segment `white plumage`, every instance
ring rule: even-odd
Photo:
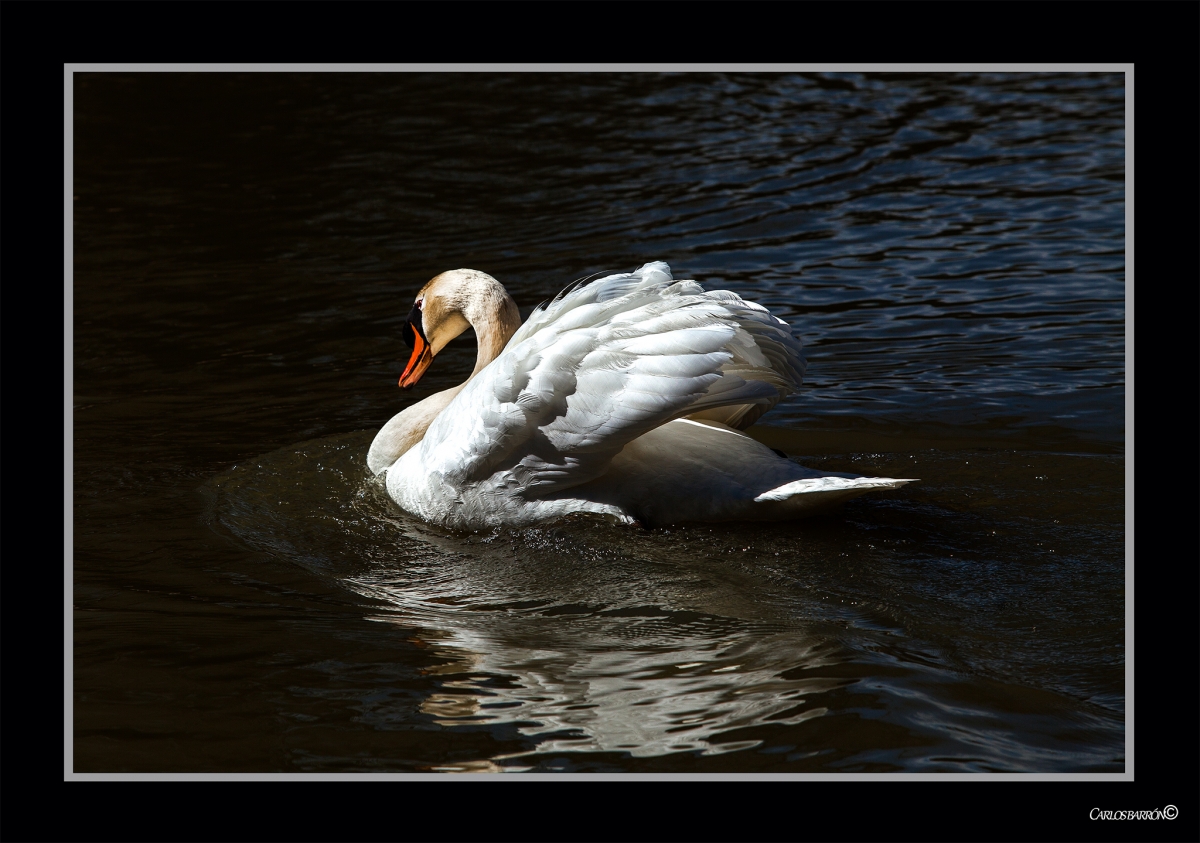
[[[760,306],[727,291],[706,291],[694,281],[673,281],[667,264],[655,261],[631,273],[613,275],[565,290],[516,329],[516,308],[495,278],[469,269],[440,274],[419,292],[411,321],[415,346],[402,385],[411,386],[442,347],[471,323],[479,336],[479,362],[466,384],[416,403],[387,423],[372,444],[367,463],[376,474],[387,471],[387,492],[401,507],[431,521],[452,527],[523,526],[574,512],[591,512],[652,526],[683,521],[794,518],[874,489],[894,488],[911,481],[815,472],[793,463],[740,432],[800,385],[806,363],[788,326]]]

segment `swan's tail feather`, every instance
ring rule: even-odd
[[[912,478],[906,479],[871,477],[822,476],[801,479],[789,482],[759,495],[753,501],[758,506],[757,516],[761,518],[800,517],[836,508],[847,501],[873,491],[894,489],[918,480]]]
[[[867,490],[897,488],[911,482],[918,482],[914,479],[902,479],[871,477],[854,477],[823,476],[796,480],[760,494],[754,502],[781,501],[797,495],[807,495],[856,490]]]

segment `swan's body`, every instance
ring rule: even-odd
[[[476,369],[464,384],[429,397],[393,417],[374,438],[367,461],[375,475],[387,470],[387,492],[401,507],[430,521],[453,527],[524,526],[576,512],[589,512],[650,525],[697,521],[785,519],[805,515],[874,489],[894,488],[911,481],[816,472],[793,463],[735,429],[746,427],[800,384],[805,362],[788,326],[761,307],[726,291],[705,291],[693,281],[673,281],[666,263],[650,263],[633,273],[614,275],[566,291],[520,326],[516,306],[494,278],[472,270],[457,270],[437,276],[418,295],[407,330],[415,348],[400,385],[412,386],[447,342],[472,324],[480,339]]]

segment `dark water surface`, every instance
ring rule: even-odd
[[[77,772],[549,770],[600,772],[1125,771],[1125,99],[1121,74],[876,75],[210,74],[74,75],[74,768]],[[922,480],[903,489],[855,500],[836,516],[792,523],[627,529],[581,517],[531,530],[455,534],[400,512],[365,471],[365,451],[379,426],[408,403],[462,381],[475,360],[470,334],[450,346],[411,394],[395,387],[406,353],[399,332],[416,290],[438,271],[467,266],[494,274],[527,312],[575,277],[665,259],[676,275],[758,301],[792,324],[809,357],[805,387],[749,432],[808,466]]]

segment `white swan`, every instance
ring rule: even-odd
[[[571,513],[588,512],[649,526],[695,521],[786,519],[806,515],[874,489],[895,488],[911,480],[816,472],[794,463],[740,432],[801,384],[805,362],[788,326],[762,307],[727,291],[706,291],[693,280],[674,281],[667,264],[655,261],[631,272],[571,286],[521,324],[517,307],[500,283],[485,273],[462,268],[437,275],[420,290],[403,333],[414,350],[399,382],[406,389],[415,384],[444,346],[471,325],[478,335],[477,366],[464,384],[428,397],[396,415],[377,433],[368,453],[368,467],[377,475],[385,471],[388,494],[404,509],[430,521],[455,528],[525,526]]]

